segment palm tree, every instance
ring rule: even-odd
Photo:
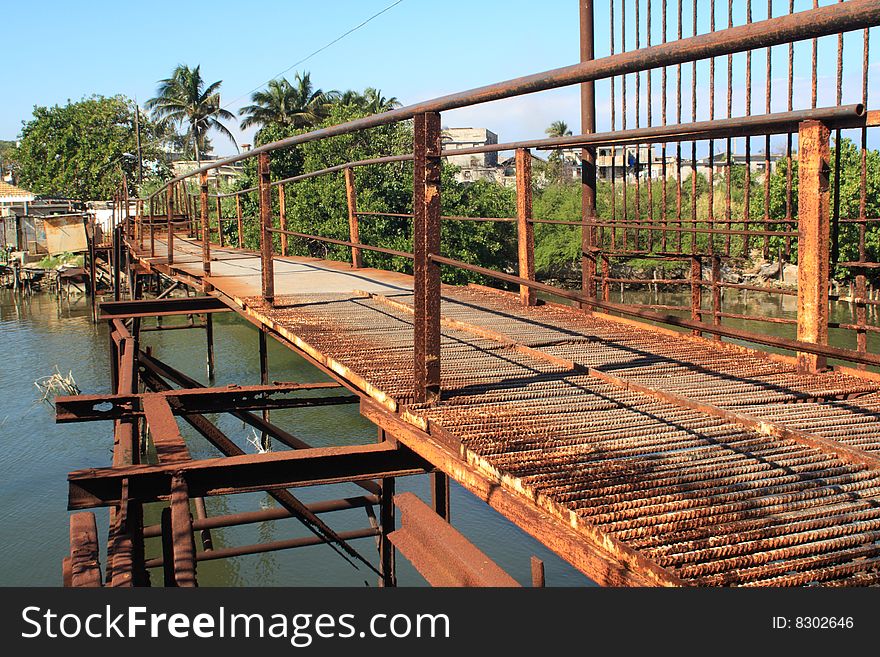
[[[363,98],[365,102],[365,109],[374,114],[389,111],[401,106],[401,104],[396,97],[386,98],[381,94],[381,90],[369,87],[364,90]]]
[[[320,89],[315,89],[310,79],[310,74],[307,72],[302,75],[297,72],[293,85],[285,78],[270,81],[266,90],[255,92],[251,98],[253,104],[241,108],[238,113],[245,117],[241,122],[242,129],[256,125],[263,126],[271,124],[297,128],[317,126],[326,117],[328,105],[336,95],[336,92],[324,92]]]
[[[558,120],[551,123],[551,124],[545,131],[546,134],[552,138],[568,136],[572,135],[572,131],[568,127],[566,121]]]
[[[200,167],[202,153],[206,152],[208,131],[213,128],[230,139],[236,145],[235,138],[221,120],[234,120],[234,114],[220,107],[220,96],[219,91],[222,81],[218,81],[206,86],[200,72],[200,64],[192,69],[182,64],[177,66],[170,77],[160,81],[156,97],[147,101],[146,106],[160,123],[165,125],[174,124],[180,125],[187,124],[188,128],[185,137],[186,143],[192,145],[197,163]]]
[[[336,94],[332,100],[335,104],[352,106],[368,114],[373,114],[380,113],[394,109],[401,106],[401,104],[396,97],[387,98],[382,95],[380,90],[368,86],[361,95],[361,93],[351,90],[346,91],[340,94]]]

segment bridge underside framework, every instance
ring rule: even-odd
[[[215,197],[216,215],[210,213],[206,169],[199,172],[195,196],[182,177],[138,204],[137,214],[119,213],[117,300],[100,308],[111,327],[112,394],[57,399],[58,421],[114,421],[114,466],[73,472],[68,478],[72,552],[65,562],[65,581],[72,585],[147,585],[149,568],[162,567],[165,585],[193,585],[198,561],[324,543],[352,562],[377,572],[382,585],[395,585],[395,547],[434,585],[513,585],[517,583],[450,526],[449,479],[453,479],[601,585],[875,585],[880,583],[880,374],[880,357],[868,350],[866,273],[871,271],[864,183],[866,130],[879,120],[867,107],[868,29],[880,22],[878,2],[852,0],[836,5],[717,31],[698,35],[695,6],[693,37],[674,42],[648,47],[615,54],[594,60],[591,33],[579,65],[443,98],[278,142],[230,160],[259,156],[257,187]],[[583,83],[584,134],[487,148],[516,150],[517,216],[509,219],[445,217],[440,214],[440,111],[574,83]],[[732,219],[728,175],[726,217],[703,217],[682,215],[682,141],[726,140],[767,136],[787,134],[789,163],[796,135],[797,190],[789,184],[785,218]],[[583,147],[583,215],[569,224],[582,230],[583,286],[574,292],[536,281],[529,148],[566,148]],[[855,30],[864,30],[865,90],[858,105],[821,107],[793,110],[773,113],[770,98],[771,48]],[[799,253],[797,340],[729,327],[721,303],[721,262],[775,237]],[[214,368],[212,315],[234,311],[260,329],[261,383],[209,389],[140,346],[143,331],[180,326],[141,326],[143,317],[204,316],[186,327],[206,330],[209,379]],[[681,64],[711,61],[767,48],[767,114],[723,119],[698,123],[695,96],[691,123],[681,122]],[[595,147],[650,143],[677,144],[677,213],[669,220],[664,174],[662,219],[639,210],[640,186],[653,178],[620,181],[622,210],[601,221],[596,210]],[[408,118],[414,121],[413,153],[349,163],[287,179],[271,180],[271,152]],[[356,168],[413,161],[412,222],[412,253],[363,243],[358,221],[375,213],[358,210]],[[639,81],[654,68],[665,72],[679,66],[679,123],[626,129],[596,134],[592,83],[621,77],[625,118],[627,74]],[[690,262],[691,307],[611,303],[611,262],[637,256]],[[315,449],[269,418],[272,409],[352,403],[379,429],[379,443]],[[346,182],[347,239],[288,231],[284,189],[306,178],[342,172]],[[517,223],[517,275],[442,256],[440,222],[474,219]],[[835,250],[848,219],[839,212],[841,165],[831,162],[830,135],[861,131],[862,205],[852,223],[858,235],[857,259],[846,263]],[[213,549],[210,528],[296,517],[314,536],[258,545]],[[332,377],[335,384],[269,383],[266,338],[285,344]],[[858,271],[854,325],[829,322],[831,262]],[[227,411],[289,450],[248,455],[206,417]],[[231,516],[207,517],[204,497],[268,490],[279,508]],[[365,494],[306,506],[294,494],[297,487],[354,481]],[[351,263],[289,256],[288,242],[305,239],[350,248]],[[520,288],[518,294],[484,287],[440,285],[440,266],[461,268]],[[179,430],[180,417],[219,450],[218,459],[193,460]],[[143,299],[144,282],[158,278],[203,294],[183,299]],[[395,478],[431,476],[432,505],[394,492]],[[366,509],[364,529],[336,533],[327,514],[350,507]],[[93,507],[111,507],[108,556],[102,577]],[[365,252],[412,261],[412,276],[364,267]],[[856,350],[828,346],[828,328],[854,331]],[[244,222],[259,221],[260,252],[243,249]],[[142,506],[167,501],[160,525],[144,526]],[[144,537],[162,536],[162,555],[145,555]],[[374,538],[379,556],[369,559],[352,541]],[[260,217],[243,217],[242,200],[255,193]],[[582,26],[592,30],[592,2],[583,2]],[[142,462],[148,435],[157,462]],[[235,200],[236,217],[223,217],[226,198]],[[542,583],[541,564],[534,562],[533,583]],[[703,307],[702,288],[711,291],[711,309]],[[538,301],[537,291],[561,302]],[[126,277],[130,300],[120,299]]]

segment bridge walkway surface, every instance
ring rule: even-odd
[[[599,582],[680,585],[868,585],[880,583],[880,377],[841,368],[816,374],[798,374],[794,359],[623,319],[549,303],[526,308],[515,295],[476,286],[442,288],[441,402],[413,404],[413,304],[411,276],[307,258],[275,257],[275,303],[269,307],[260,295],[260,254],[212,245],[212,276],[203,277],[200,242],[176,236],[173,266],[140,250],[134,255],[144,267],[205,284],[247,319],[270,330],[363,395],[364,414],[462,484],[486,498],[502,494],[535,511],[559,533],[555,538],[523,517],[512,518]],[[583,543],[583,554],[570,553],[578,539]],[[166,244],[159,238],[155,253],[166,253]]]

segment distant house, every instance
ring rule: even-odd
[[[223,185],[227,185],[233,182],[237,178],[242,175],[243,169],[239,163],[228,165],[223,165],[217,168],[211,169],[208,173],[208,181],[213,182],[218,180]],[[179,159],[171,161],[171,165],[174,176],[179,176],[191,173],[199,168],[199,163],[194,160],[185,160]],[[209,164],[220,159],[220,158],[211,159],[207,158],[201,161],[202,166]]]
[[[11,184],[4,181],[0,181],[0,207],[19,206],[34,201],[36,197],[33,193]]]
[[[769,171],[772,176],[778,163],[778,161],[785,156],[771,153],[768,157],[763,153],[751,153],[748,160],[745,154],[735,153],[720,152],[711,156],[700,159],[697,163],[697,171],[708,178],[710,169],[716,175],[726,175],[728,164],[728,157],[730,165],[748,167],[754,179],[762,179],[769,161]]]
[[[653,150],[646,145],[628,145],[626,146],[606,146],[597,148],[596,159],[597,177],[601,180],[609,181],[613,180],[634,179],[638,176],[648,175],[652,177],[660,176],[659,160]]]
[[[460,182],[472,182],[478,180],[487,180],[499,182],[501,174],[498,168],[498,153],[494,151],[482,153],[457,155],[447,155],[446,160],[460,169],[455,178]],[[494,144],[498,144],[498,134],[484,128],[469,128],[446,128],[441,131],[442,147],[444,151],[460,150]]]

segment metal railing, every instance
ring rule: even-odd
[[[867,351],[867,333],[878,330],[867,325],[865,307],[879,302],[867,298],[865,272],[880,265],[869,261],[866,234],[872,221],[866,210],[866,132],[879,122],[877,112],[868,111],[869,28],[880,23],[880,1],[852,0],[818,8],[773,17],[770,2],[765,20],[752,23],[751,2],[745,24],[734,26],[732,3],[728,2],[728,28],[716,29],[714,0],[708,17],[698,14],[704,2],[692,5],[692,36],[684,37],[680,2],[676,22],[678,38],[668,42],[667,3],[662,4],[662,43],[652,46],[651,3],[632,31],[625,27],[626,2],[609,1],[610,53],[594,60],[591,32],[581,63],[478,88],[272,142],[177,177],[139,202],[137,218],[128,234],[142,249],[148,233],[151,255],[155,256],[156,229],[164,219],[168,265],[174,265],[174,233],[181,229],[201,238],[203,270],[210,275],[212,233],[223,246],[223,224],[234,222],[239,248],[244,246],[243,195],[258,193],[262,298],[274,304],[274,235],[280,235],[281,256],[288,254],[288,238],[314,240],[351,249],[352,266],[363,267],[363,250],[412,260],[415,299],[414,336],[415,400],[437,400],[440,388],[440,266],[453,267],[519,286],[522,304],[535,304],[537,291],[577,302],[584,308],[609,311],[713,335],[796,351],[800,370],[822,370],[828,357],[865,365],[880,366],[880,357]],[[439,112],[581,83],[587,124],[595,122],[595,82],[610,85],[611,130],[564,137],[515,142],[448,151],[442,148]],[[462,217],[441,215],[440,161],[444,156],[515,149],[517,217]],[[721,290],[757,287],[723,281],[721,260],[749,256],[755,243],[767,257],[773,239],[780,240],[787,259],[796,244],[799,253],[798,320],[754,317],[723,311]],[[272,181],[269,166],[272,152],[405,120],[413,120],[413,152],[350,162]],[[578,220],[548,220],[533,217],[531,158],[530,149],[580,149],[584,211]],[[442,220],[515,222],[517,234],[518,275],[496,271],[441,255],[440,224]],[[288,228],[285,187],[312,178],[341,172],[345,176],[349,239],[321,236]],[[567,226],[581,230],[582,289],[575,291],[535,281],[535,226]],[[365,212],[356,205],[355,168],[413,161],[412,212]],[[829,172],[841,173],[841,134],[852,129],[860,134],[860,202],[857,216],[842,216],[839,174],[830,185]],[[412,219],[412,253],[361,241],[359,220],[373,215]],[[610,303],[610,284],[626,285],[685,286],[691,290],[691,305]],[[858,307],[852,324],[828,322],[830,268],[832,263],[859,271],[851,301]],[[258,158],[258,185],[229,193],[215,192],[216,216],[211,218],[208,171],[249,158]],[[612,274],[612,262],[636,258],[683,261],[690,269],[690,279],[638,280]],[[817,40],[838,35],[837,95],[832,106],[817,107]],[[843,34],[859,30],[863,32],[862,98],[843,105]],[[812,88],[809,108],[795,109],[794,42],[812,40]],[[784,216],[774,216],[770,206],[771,139],[775,136],[786,139]],[[785,111],[772,111],[772,48],[788,49],[788,103]],[[724,317],[792,323],[797,325],[797,340],[723,326]],[[752,58],[759,49],[766,50],[766,86],[764,114],[752,115]],[[760,161],[763,171],[763,215],[752,216],[752,140],[763,138],[765,148]],[[745,139],[741,216],[733,216],[733,141]],[[745,116],[733,117],[735,54],[746,59]],[[716,117],[715,58],[727,58],[727,116]],[[706,210],[697,207],[699,144],[708,147],[709,159]],[[858,259],[836,263],[841,232],[853,230],[858,236]],[[857,350],[827,346],[828,327],[857,331]],[[682,65],[691,65],[690,121],[682,115]],[[603,216],[596,210],[597,171],[609,180],[610,196]],[[676,71],[676,121],[667,120],[668,68]],[[650,98],[658,70],[661,76],[661,125],[651,125],[656,110]],[[708,111],[702,111],[697,79],[704,71],[709,74]],[[235,217],[223,217],[222,199],[235,198]],[[724,187],[724,210],[717,217],[715,192]],[[726,157],[715,159],[715,140],[726,143]],[[615,52],[619,25],[622,45],[635,43],[635,49]],[[832,130],[838,145],[833,163],[829,143]],[[271,188],[278,187],[278,228]],[[710,290],[711,308],[703,308],[702,291]],[[646,108],[641,107],[641,80],[646,82]],[[198,195],[185,185],[198,176]],[[690,161],[686,163],[681,144],[690,144]],[[687,319],[658,310],[691,312]],[[725,166],[727,173],[717,186],[715,176]],[[619,175],[618,153],[624,154],[623,175]],[[794,191],[794,161],[798,167],[798,187]],[[685,186],[685,169],[690,169],[690,192]],[[704,281],[703,271],[707,264],[712,275]],[[639,162],[642,153],[649,153],[649,163]],[[630,147],[634,162],[625,162]],[[626,125],[630,114],[636,127]],[[675,157],[666,156],[671,144]],[[798,152],[792,150],[796,133]]]

